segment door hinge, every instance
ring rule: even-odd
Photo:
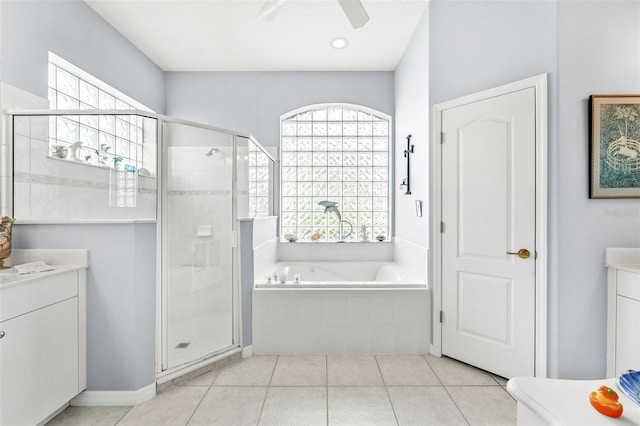
[[[444,222],[441,221],[440,224],[440,232],[443,233],[444,233]]]
[[[443,311],[441,311],[443,310],[439,311],[439,322],[442,323],[443,321]]]
[[[441,131],[440,134],[440,143],[442,144],[444,143],[445,135],[443,131]]]

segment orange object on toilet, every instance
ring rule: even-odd
[[[602,414],[610,417],[617,418],[621,416],[623,411],[623,406],[618,400],[618,396],[614,389],[607,386],[600,386],[598,390],[591,393],[589,397],[590,403],[596,410]]]

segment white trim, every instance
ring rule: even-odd
[[[157,219],[147,219],[95,219],[79,220],[73,219],[48,220],[44,219],[20,220],[19,224],[24,225],[43,224],[47,225],[58,224],[65,224],[63,225],[72,224],[85,225],[89,224],[93,225],[112,224],[141,224],[156,223]]]
[[[535,296],[535,377],[547,377],[547,261],[548,213],[547,196],[548,192],[547,167],[548,158],[547,111],[547,73],[522,80],[434,105],[433,128],[434,154],[431,161],[433,173],[431,189],[434,195],[434,206],[431,224],[431,234],[433,238],[433,278],[432,282],[433,294],[433,308],[432,315],[433,331],[431,355],[442,356],[442,327],[439,321],[439,314],[442,304],[441,298],[442,256],[441,252],[442,240],[440,230],[440,223],[442,219],[442,149],[439,141],[442,128],[442,115],[445,110],[470,103],[532,87],[535,89],[536,139],[536,209],[535,213],[536,227],[535,239],[537,255],[536,261]]]
[[[248,358],[254,355],[253,350],[253,345],[249,345],[242,348],[242,353],[241,355],[243,359],[246,358]]]
[[[156,384],[153,383],[149,385],[134,391],[84,391],[70,401],[70,406],[131,406],[138,405],[156,396]]]

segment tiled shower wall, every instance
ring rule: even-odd
[[[231,201],[231,171],[232,147],[219,147],[217,152],[210,156],[205,156],[209,148],[173,146],[168,148],[169,173],[168,180],[169,250],[170,298],[173,302],[170,306],[170,317],[175,320],[199,313],[203,313],[212,309],[217,311],[230,309],[229,302],[231,287],[230,266],[232,262],[231,244],[232,240]],[[202,297],[204,293],[213,293],[208,297]]]
[[[155,220],[156,200],[155,178],[78,163],[68,160],[49,157],[49,116],[16,116],[14,120],[14,214],[18,219],[37,221],[82,221],[139,220]]]

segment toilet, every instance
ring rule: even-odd
[[[640,369],[640,334],[637,329],[640,317],[640,248],[606,248],[605,253],[605,265],[608,269],[607,281],[607,311],[608,315],[607,334],[607,376],[614,378],[598,380],[569,380],[523,377],[512,378],[507,384],[507,389],[517,402],[517,422],[518,426],[529,425],[572,425],[579,426],[602,425],[640,425],[640,406],[621,391],[616,375],[623,371]],[[589,394],[604,385],[616,390],[623,407],[623,415],[618,418],[611,418],[601,414],[590,405]]]
[[[568,380],[522,377],[510,379],[507,385],[507,389],[517,402],[517,425],[522,426],[559,425],[566,426],[582,426],[601,425],[636,426],[640,425],[640,406],[624,394],[617,385],[617,378],[598,380]],[[616,391],[623,406],[623,415],[618,418],[610,418],[599,413],[591,406],[588,395],[603,385],[608,386]]]

